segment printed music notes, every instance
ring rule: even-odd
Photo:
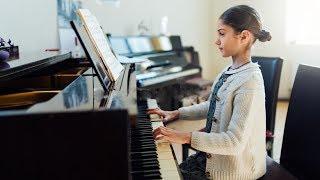
[[[95,16],[93,16],[89,10],[85,9],[78,9],[77,13],[90,39],[90,40],[94,46],[94,49],[100,58],[101,62],[102,60],[103,67],[102,67],[105,73],[108,74],[110,81],[115,82],[118,78],[119,77],[121,72],[124,68],[123,67],[113,52],[106,38],[106,36],[100,26],[98,21]]]

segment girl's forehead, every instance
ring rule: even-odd
[[[232,27],[228,25],[224,24],[222,20],[220,20],[218,21],[217,30],[224,30],[229,31],[227,30],[232,30]]]

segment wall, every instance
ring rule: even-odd
[[[168,30],[170,34],[174,35],[176,34],[181,35],[183,44],[186,45],[192,45],[200,54],[201,64],[204,68],[204,76],[207,78],[211,78],[211,69],[205,67],[212,67],[211,58],[209,55],[211,39],[207,37],[211,34],[211,26],[212,26],[210,13],[212,0],[160,0],[121,0],[119,8],[109,5],[100,6],[94,1],[84,1],[84,6],[92,11],[96,15],[105,31],[109,32],[114,35],[136,35],[139,33],[137,28],[140,21],[143,20],[149,25],[151,33],[156,35],[160,33],[160,24],[162,16],[167,16],[169,20],[168,23]]]
[[[16,0],[0,0],[1,11],[0,22],[0,37],[6,38],[11,38],[15,44],[20,46],[20,51],[28,53],[37,51],[41,51],[47,48],[53,48],[57,47],[58,40],[57,31],[57,9],[55,0],[30,0],[26,1]]]

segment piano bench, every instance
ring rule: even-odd
[[[261,180],[296,180],[298,179],[296,178],[285,169],[279,164],[273,160],[273,159],[268,156],[266,158],[267,167],[267,171],[266,174],[262,177],[258,179]]]

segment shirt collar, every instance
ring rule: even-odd
[[[226,67],[224,71],[225,74],[229,74],[229,75],[237,73],[243,71],[248,70],[253,68],[257,68],[261,67],[257,64],[259,63],[253,63],[251,60],[251,62],[237,69],[227,69],[231,66]]]

